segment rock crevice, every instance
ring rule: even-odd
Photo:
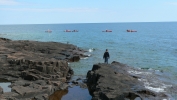
[[[71,62],[78,61],[83,57],[87,57],[87,55],[83,54],[87,51],[81,49],[76,46],[70,44],[66,44],[54,42],[45,42],[31,41],[25,40],[13,41],[9,39],[4,38],[0,38],[1,45],[0,46],[0,77],[1,79],[5,79],[11,83],[12,84],[8,87],[11,87],[11,92],[3,92],[3,90],[0,86],[0,99],[15,100],[48,100],[49,95],[53,93],[58,90],[65,89],[69,86],[66,84],[67,80],[71,78],[71,77],[74,73],[70,66],[69,68],[68,62]]]

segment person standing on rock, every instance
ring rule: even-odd
[[[109,64],[108,63],[108,59],[110,58],[110,56],[107,48],[103,56],[103,59],[105,59],[105,63]]]

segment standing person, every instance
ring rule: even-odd
[[[103,59],[105,59],[105,63],[109,64],[108,63],[108,59],[110,58],[109,53],[107,48],[103,56]]]

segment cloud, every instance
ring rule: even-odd
[[[20,3],[13,0],[0,0],[0,5],[18,5]]]
[[[7,11],[20,11],[35,12],[97,12],[100,10],[97,8],[53,8],[47,9],[43,8],[45,9],[37,8],[20,8],[22,9],[16,8],[18,9],[14,8],[1,8],[0,10]]]

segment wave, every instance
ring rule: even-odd
[[[144,83],[144,87],[147,89],[157,93],[166,93],[164,94],[168,95],[169,99],[163,99],[166,100],[173,100],[173,97],[171,95],[172,93],[170,92],[177,92],[177,91],[172,89],[173,86],[174,88],[174,84],[170,82],[166,82],[163,80],[161,80],[161,78],[165,78],[164,75],[164,73],[159,70],[155,70],[151,68],[149,69],[144,69],[136,68],[138,69],[131,68],[133,69],[129,69],[127,72],[131,74],[132,75],[133,75],[137,76],[138,80]]]
[[[92,52],[96,49],[92,48],[87,51]]]
[[[88,57],[83,57],[85,58],[80,58],[83,59],[88,59]]]

